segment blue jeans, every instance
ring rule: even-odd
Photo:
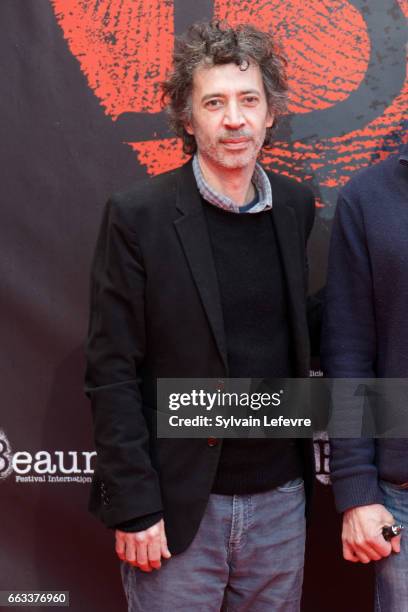
[[[408,612],[408,530],[402,533],[401,544],[401,552],[398,554],[393,553],[388,557],[381,560],[375,563],[376,581],[375,606],[376,612]],[[393,515],[396,522],[401,523],[408,529],[408,489],[384,481],[380,481],[380,486],[384,494],[384,505]]]
[[[232,612],[297,612],[300,608],[303,573],[305,540],[304,493],[303,480],[297,479],[266,493],[231,496],[212,494],[195,538],[186,551],[163,562],[162,568],[147,574],[125,563],[121,564],[122,578],[130,612],[217,612],[221,610]]]

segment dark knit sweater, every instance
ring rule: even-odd
[[[280,258],[270,212],[239,214],[228,212],[203,201],[219,284],[228,355],[229,377],[234,378],[246,377],[263,378],[284,378],[292,375],[286,291]],[[269,490],[301,474],[301,467],[295,442],[287,439],[225,439],[212,492],[223,494],[246,494]]]

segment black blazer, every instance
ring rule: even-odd
[[[179,169],[138,183],[130,191],[113,196],[106,206],[93,262],[89,335],[87,347],[86,391],[92,402],[97,460],[89,508],[108,526],[163,510],[169,547],[174,554],[185,550],[195,535],[207,503],[218,464],[222,443],[210,446],[206,439],[157,439],[155,435],[155,398],[157,377],[223,378],[228,376],[227,352],[218,284],[201,201],[190,162]],[[295,372],[298,377],[309,376],[309,339],[306,306],[307,282],[306,243],[314,220],[314,197],[309,189],[286,177],[270,173],[273,195],[273,217],[287,283]],[[309,494],[313,478],[313,443],[306,439],[303,443],[305,459],[305,482]]]

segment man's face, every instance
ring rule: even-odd
[[[199,153],[213,166],[226,169],[242,168],[255,161],[264,141],[266,128],[273,125],[273,115],[268,109],[261,73],[257,65],[251,63],[246,70],[242,70],[234,63],[209,67],[201,67],[196,70],[193,79],[192,102],[192,119],[185,126],[188,133],[194,135]]]

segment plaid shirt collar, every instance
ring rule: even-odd
[[[197,154],[195,154],[193,158],[192,166],[198,189],[201,195],[205,200],[214,205],[225,210],[236,213],[240,213],[240,207],[233,201],[229,198],[217,192],[209,186],[205,180],[200,167]],[[258,192],[259,199],[251,209],[244,211],[247,213],[257,213],[266,210],[272,209],[272,192],[271,185],[266,173],[263,169],[260,164],[256,163],[253,175],[252,180]]]

